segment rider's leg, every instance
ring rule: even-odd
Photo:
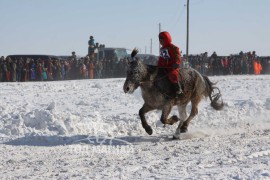
[[[173,85],[174,90],[177,96],[178,95],[179,95],[183,93],[181,86],[179,82],[180,81],[179,76],[179,69],[174,69],[176,70],[171,71],[171,73],[169,73],[169,79]]]

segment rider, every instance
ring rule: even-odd
[[[168,75],[168,77],[173,86],[177,96],[183,93],[179,82],[179,76],[180,64],[181,60],[180,49],[172,43],[172,39],[170,34],[169,33],[169,32],[164,31],[159,34],[159,41],[162,46],[160,50],[160,54],[158,62],[158,67],[165,67]]]

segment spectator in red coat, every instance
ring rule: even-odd
[[[179,81],[179,76],[180,64],[181,60],[180,49],[172,43],[172,39],[170,34],[168,32],[164,31],[159,34],[159,39],[160,43],[162,46],[160,50],[160,54],[158,62],[158,67],[165,67],[170,81],[172,83],[176,93],[176,95],[180,95],[182,92],[182,90]]]

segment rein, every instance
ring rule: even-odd
[[[152,81],[150,77],[150,80],[144,81],[139,82],[139,85],[146,83],[158,81],[163,79],[167,77],[168,75],[169,74],[165,74],[165,75],[157,79],[153,79]],[[168,69],[165,67],[155,67],[158,69]],[[157,72],[154,73],[157,74]]]
[[[140,85],[145,83],[154,82],[161,80],[168,76],[169,75],[165,75],[161,77],[160,78],[151,80],[152,79],[145,81],[143,81],[139,82]]]

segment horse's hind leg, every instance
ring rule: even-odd
[[[150,135],[153,133],[151,126],[149,126],[146,120],[145,115],[146,113],[154,109],[146,104],[144,104],[142,108],[139,110],[139,114],[141,121],[142,125],[146,132]]]
[[[201,97],[196,97],[195,99],[191,100],[192,107],[191,112],[189,116],[186,121],[185,121],[181,127],[180,132],[181,130],[181,133],[187,132],[187,129],[191,120],[198,114],[198,105],[201,100]]]
[[[186,108],[187,104],[182,104],[184,105],[178,105],[178,109],[179,115],[181,121],[185,121],[187,119],[187,115]]]
[[[178,139],[180,138],[181,128],[183,124],[183,122],[187,119],[187,115],[186,108],[187,104],[182,104],[184,105],[178,105],[178,109],[180,120],[178,127],[176,130],[175,134],[173,136],[174,139]]]
[[[189,116],[186,121],[185,120],[182,124],[182,121],[180,122],[175,134],[174,134],[173,138],[175,139],[179,139],[180,137],[180,133],[184,133],[187,132],[187,129],[191,120],[198,114],[198,105],[201,100],[201,97],[198,97],[192,100],[191,101],[192,107],[191,112]]]

